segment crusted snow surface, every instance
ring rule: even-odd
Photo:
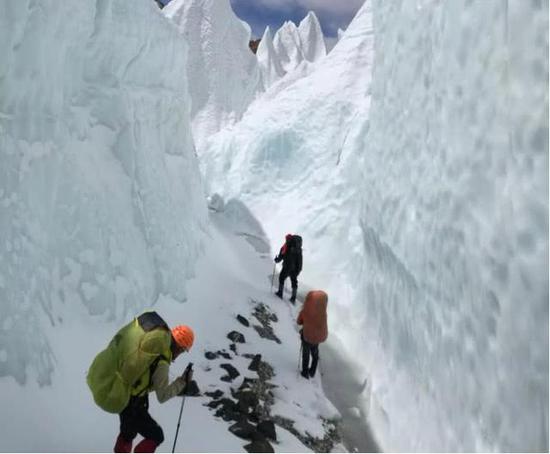
[[[84,320],[96,316],[103,320],[123,320],[153,303],[161,292],[181,302],[186,298],[185,281],[193,275],[193,265],[199,253],[206,208],[191,134],[187,80],[180,72],[185,66],[185,43],[150,0],[81,2],[21,1],[0,4],[0,173],[0,304],[2,309],[0,377],[13,377],[20,385],[36,378],[41,385],[48,384],[58,359],[50,343],[50,335],[71,316]]]
[[[288,231],[302,234],[304,241],[303,283],[328,289],[331,336],[337,337],[369,376],[370,404],[366,412],[383,450],[513,450],[548,450],[548,3],[535,1],[380,2],[367,1],[334,49],[302,78],[296,78],[252,104],[240,124],[213,137],[201,162],[210,192],[242,199],[262,223],[275,251]],[[298,32],[287,24],[275,39],[275,48],[287,51],[286,65],[298,59],[292,52]]]
[[[186,67],[186,74],[181,74],[189,80],[189,90],[192,100],[191,113],[195,143],[200,154],[204,140],[224,127],[239,120],[258,92],[263,90],[261,83],[258,61],[248,47],[251,34],[250,27],[236,16],[231,8],[229,0],[173,0],[163,10],[164,14],[177,25],[178,30],[185,36],[188,46],[188,63]]]

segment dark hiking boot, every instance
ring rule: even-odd
[[[289,300],[291,302],[294,304],[296,300],[297,289],[295,288],[292,289],[292,294]]]
[[[310,378],[313,378],[315,376],[316,370],[315,370],[312,368],[310,368],[308,372]]]
[[[284,285],[281,284],[281,282],[279,282],[279,286],[278,291],[274,294],[278,297],[282,299],[283,297]]]
[[[302,371],[301,374],[301,376],[305,378],[305,379],[309,379],[309,372],[307,371]]]

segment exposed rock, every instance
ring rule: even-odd
[[[239,410],[237,403],[232,400],[228,398],[223,398],[218,401],[214,401],[207,405],[211,408],[220,407],[216,410],[215,416],[220,417],[226,422],[231,421],[240,421],[246,419],[246,416],[242,415]]]
[[[258,302],[254,309],[253,316],[263,325],[269,324],[271,322],[278,322],[278,318],[276,314],[270,311],[270,309],[264,303]]]
[[[267,440],[262,440],[264,441],[254,441],[251,443],[244,446],[244,448],[247,452],[256,453],[273,453],[274,451],[273,447],[271,445]]]
[[[207,396],[212,398],[213,399],[219,399],[224,394],[223,391],[219,390],[217,390],[213,392],[205,392],[204,394]]]
[[[230,426],[228,430],[238,437],[245,439],[252,439],[252,435],[256,432],[255,426],[244,420],[243,421],[239,421],[234,424]]]
[[[239,314],[237,316],[237,320],[243,325],[246,327],[249,327],[250,325],[249,321],[243,316]]]
[[[279,322],[276,314],[272,313],[265,304],[261,303],[257,303],[254,309],[253,315],[261,324],[261,326],[253,325],[254,329],[259,333],[260,337],[275,341],[280,344],[281,342],[275,334],[271,325],[271,322]]]
[[[261,39],[257,39],[255,40],[250,40],[249,43],[249,47],[254,54],[256,54]]]
[[[264,361],[260,361],[259,364],[257,373],[260,378],[260,380],[266,382],[272,378],[275,375],[273,367],[268,363]],[[272,387],[275,385],[271,385]]]
[[[239,409],[244,413],[248,413],[249,409],[253,410],[258,406],[259,402],[259,398],[252,389],[246,388],[235,393],[238,400]]]
[[[281,344],[281,342],[275,334],[270,326],[266,328],[258,325],[253,325],[253,328],[256,330],[260,337],[277,342],[279,344]]]
[[[228,353],[227,352],[218,350],[217,353],[217,354],[225,359],[229,359],[228,360],[232,359],[231,355]]]
[[[206,406],[212,409],[215,409],[222,403],[218,400],[213,400],[206,404]]]
[[[261,354],[258,354],[254,356],[252,361],[249,366],[248,369],[252,371],[258,371],[259,366],[261,361]]]
[[[232,342],[239,343],[245,343],[245,338],[243,334],[238,332],[239,331],[231,331],[227,336]]]
[[[218,355],[217,354],[213,352],[208,351],[203,355],[207,358],[205,359],[211,360],[216,359]]]
[[[258,379],[254,378],[246,377],[243,380],[243,381],[239,387],[239,391],[240,391],[246,388],[250,389],[254,389],[256,386],[258,382]]]
[[[231,351],[232,351],[236,354],[238,354],[237,352],[236,345],[235,343],[231,343],[229,347]]]
[[[230,382],[240,375],[239,371],[233,366],[230,364],[225,363],[220,365],[221,368],[225,369],[228,375],[221,378],[221,380]]]
[[[276,433],[274,421],[269,419],[270,420],[264,420],[260,422],[257,426],[258,431],[265,435],[268,438],[274,441],[276,441]]]

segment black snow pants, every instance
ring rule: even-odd
[[[280,273],[279,278],[279,288],[281,292],[284,287],[284,283],[287,277],[290,277],[291,283],[293,289],[297,289],[298,285],[297,277],[298,275],[297,274],[293,272],[289,272],[289,270],[283,267]]]
[[[318,363],[319,355],[318,344],[311,344],[306,341],[303,336],[303,332],[301,330],[302,352],[302,375],[312,377],[315,375]],[[310,367],[309,364],[310,354],[312,359]]]
[[[131,397],[127,407],[119,414],[120,418],[120,433],[125,440],[131,441],[139,434],[145,438],[153,441],[159,446],[164,440],[164,435],[162,429],[158,424],[151,416],[148,411],[149,404],[148,395],[141,396],[135,396]]]

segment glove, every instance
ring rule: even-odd
[[[192,380],[193,372],[193,368],[192,370],[193,363],[189,363],[188,365],[181,376],[186,382],[187,383],[188,383]]]
[[[182,396],[185,395],[188,384],[191,383],[193,375],[193,368],[192,370],[193,363],[189,363],[184,372],[182,373],[181,378],[183,378],[185,384],[182,390],[178,395]]]

